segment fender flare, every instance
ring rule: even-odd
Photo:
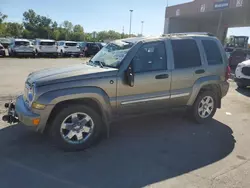
[[[203,77],[197,80],[196,81],[193,86],[192,89],[192,93],[187,103],[188,106],[192,106],[196,99],[201,89],[205,87],[205,86],[212,85],[216,85],[220,87],[220,85],[221,81],[220,76],[215,76],[216,75],[212,76],[209,76]]]

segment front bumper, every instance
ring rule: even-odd
[[[23,96],[19,96],[16,100],[15,107],[15,111],[19,121],[23,123],[25,125],[30,126],[34,126],[33,121],[35,119],[40,119],[40,115],[38,114],[33,113],[32,111],[27,108],[25,103],[23,99]]]
[[[17,98],[15,104],[13,103],[6,103],[5,107],[9,108],[8,109],[8,114],[2,117],[3,121],[7,121],[9,123],[13,123],[20,122],[27,126],[32,127],[37,131],[42,133],[44,131],[47,124],[48,119],[54,107],[54,105],[47,105],[44,110],[37,110],[33,109],[32,111],[28,108],[27,107],[24,100],[22,95],[18,97]],[[34,124],[34,120],[36,120],[39,119],[39,123],[38,124]]]
[[[250,86],[250,79],[242,78],[238,78],[234,77],[236,78],[234,79],[236,83],[239,83],[246,86]]]

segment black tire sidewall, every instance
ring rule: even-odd
[[[66,151],[73,151],[82,150],[87,148],[94,144],[97,141],[101,134],[103,125],[102,120],[99,114],[97,113],[92,109],[84,105],[71,105],[61,110],[55,117],[49,129],[49,134],[51,138],[56,145],[57,146],[65,150]],[[71,114],[75,113],[78,112],[83,112],[89,115],[92,119],[94,123],[94,131],[90,137],[84,142],[80,144],[71,144],[65,141],[62,137],[60,133],[61,124],[66,117]]]
[[[237,83],[237,86],[242,89],[246,88],[247,86],[241,83]]]
[[[215,93],[211,91],[205,91],[201,93],[200,93],[197,98],[193,106],[192,113],[193,113],[193,117],[196,122],[200,124],[202,124],[212,119],[217,110],[218,102],[218,101],[217,97]],[[201,118],[198,113],[198,108],[201,101],[204,97],[207,97],[205,96],[209,96],[213,98],[214,102],[214,107],[212,113],[206,118]]]

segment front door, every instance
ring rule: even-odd
[[[170,93],[171,73],[168,69],[167,63],[166,48],[166,43],[162,41],[156,42],[144,43],[138,51],[131,63],[133,68],[134,76],[134,85],[135,86],[131,87],[124,82],[124,78],[118,78],[117,93],[117,104],[119,114],[134,114],[148,112],[167,106],[170,97]]]

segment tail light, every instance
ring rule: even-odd
[[[225,77],[227,81],[230,77],[231,71],[231,70],[230,66],[227,66],[226,70],[226,74]]]

